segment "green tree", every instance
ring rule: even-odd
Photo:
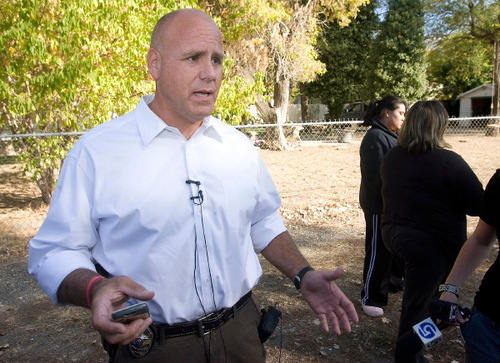
[[[304,82],[312,80],[317,74],[324,72],[324,66],[318,59],[315,45],[319,32],[320,14],[330,20],[335,20],[343,24],[349,23],[349,18],[356,15],[359,6],[367,2],[367,0],[285,0],[279,1],[257,0],[209,0],[200,5],[219,20],[228,43],[226,50],[237,63],[236,67],[249,83],[255,74],[263,73],[267,91],[256,100],[256,105],[264,122],[278,124],[278,128],[268,132],[268,146],[273,149],[287,149],[287,144],[281,127],[287,120],[287,113],[290,95],[290,83],[295,82]]]
[[[374,63],[375,67],[371,77],[372,86],[376,92],[375,96],[379,98],[389,94],[393,94],[412,102],[422,97],[425,93],[427,88],[425,55],[426,47],[424,35],[424,27],[425,23],[422,0],[388,0],[388,9],[375,44]]]
[[[86,130],[109,119],[112,115],[123,114],[135,105],[141,95],[152,92],[154,85],[147,71],[145,56],[148,48],[151,30],[160,16],[173,9],[188,5],[190,1],[173,1],[119,0],[111,2],[84,0],[76,2],[52,0],[3,0],[0,12],[0,49],[5,50],[0,53],[0,128],[6,127],[11,133],[56,132]],[[54,175],[70,145],[60,137],[18,141],[15,145],[25,164],[25,171],[30,172],[40,188],[44,202],[50,203],[54,183]]]
[[[500,90],[500,2],[497,0],[448,0],[444,1],[432,0],[427,0],[427,8],[433,19],[437,19],[434,26],[429,29],[429,33],[438,39],[444,39],[452,36],[456,42],[471,40],[479,41],[490,47],[493,51],[493,57],[492,69],[494,90],[492,115],[500,115],[500,102],[499,98]]]
[[[329,22],[324,24],[318,43],[319,58],[326,66],[326,72],[318,77],[315,81],[306,85],[306,94],[321,99],[328,107],[330,116],[334,118],[340,117],[343,104],[357,100],[370,100],[374,96],[374,91],[369,79],[372,68],[371,64],[376,61],[373,57],[373,51],[374,39],[379,26],[378,18],[375,12],[377,1],[371,1],[368,5],[361,7],[358,15],[348,26],[344,27],[335,22]]]
[[[427,73],[430,86],[430,94],[433,98],[445,100],[456,100],[457,96],[469,90],[482,84],[490,82],[492,73],[491,72],[493,65],[491,56],[492,50],[492,46],[458,34],[445,37],[430,48],[426,56],[428,64],[428,68]]]

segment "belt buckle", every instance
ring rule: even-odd
[[[140,336],[134,339],[134,341],[128,344],[128,349],[132,356],[136,358],[140,358],[146,356],[150,351],[154,343],[154,332],[149,326]]]
[[[201,337],[205,336],[209,334],[210,334],[211,330],[205,331],[204,325],[203,324],[205,321],[217,316],[217,312],[212,312],[196,320],[198,332],[198,336]]]

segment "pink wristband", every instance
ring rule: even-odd
[[[92,298],[92,290],[95,284],[106,277],[102,276],[94,276],[88,283],[86,289],[86,296],[88,307],[91,308]]]

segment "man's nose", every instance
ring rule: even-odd
[[[211,60],[210,58],[209,60],[202,62],[200,73],[200,78],[204,80],[211,81],[215,80],[217,76],[217,71],[215,66]]]

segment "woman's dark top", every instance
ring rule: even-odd
[[[475,299],[476,306],[480,311],[498,324],[500,324],[500,319],[499,300],[500,294],[499,290],[500,284],[500,262],[498,254],[494,263],[485,274]],[[480,218],[489,225],[496,228],[497,239],[500,241],[500,169],[498,169],[487,185],[484,197],[483,206],[480,214]]]
[[[372,127],[367,132],[361,143],[360,152],[361,186],[360,185],[359,199],[361,207],[365,213],[374,214],[382,214],[382,199],[381,192],[382,182],[380,174],[380,169],[383,158],[387,152],[397,144],[398,135],[388,128],[383,122],[378,119],[373,119]]]
[[[461,156],[451,151],[443,149],[437,149],[420,153],[411,153],[404,151],[401,147],[397,146],[388,152],[382,164],[381,175],[383,183],[382,192],[384,206],[383,210],[382,227],[386,224],[395,224],[421,230],[436,235],[443,244],[460,248],[467,238],[466,229],[466,214],[473,216],[479,215],[484,191],[480,182],[475,174]]]

